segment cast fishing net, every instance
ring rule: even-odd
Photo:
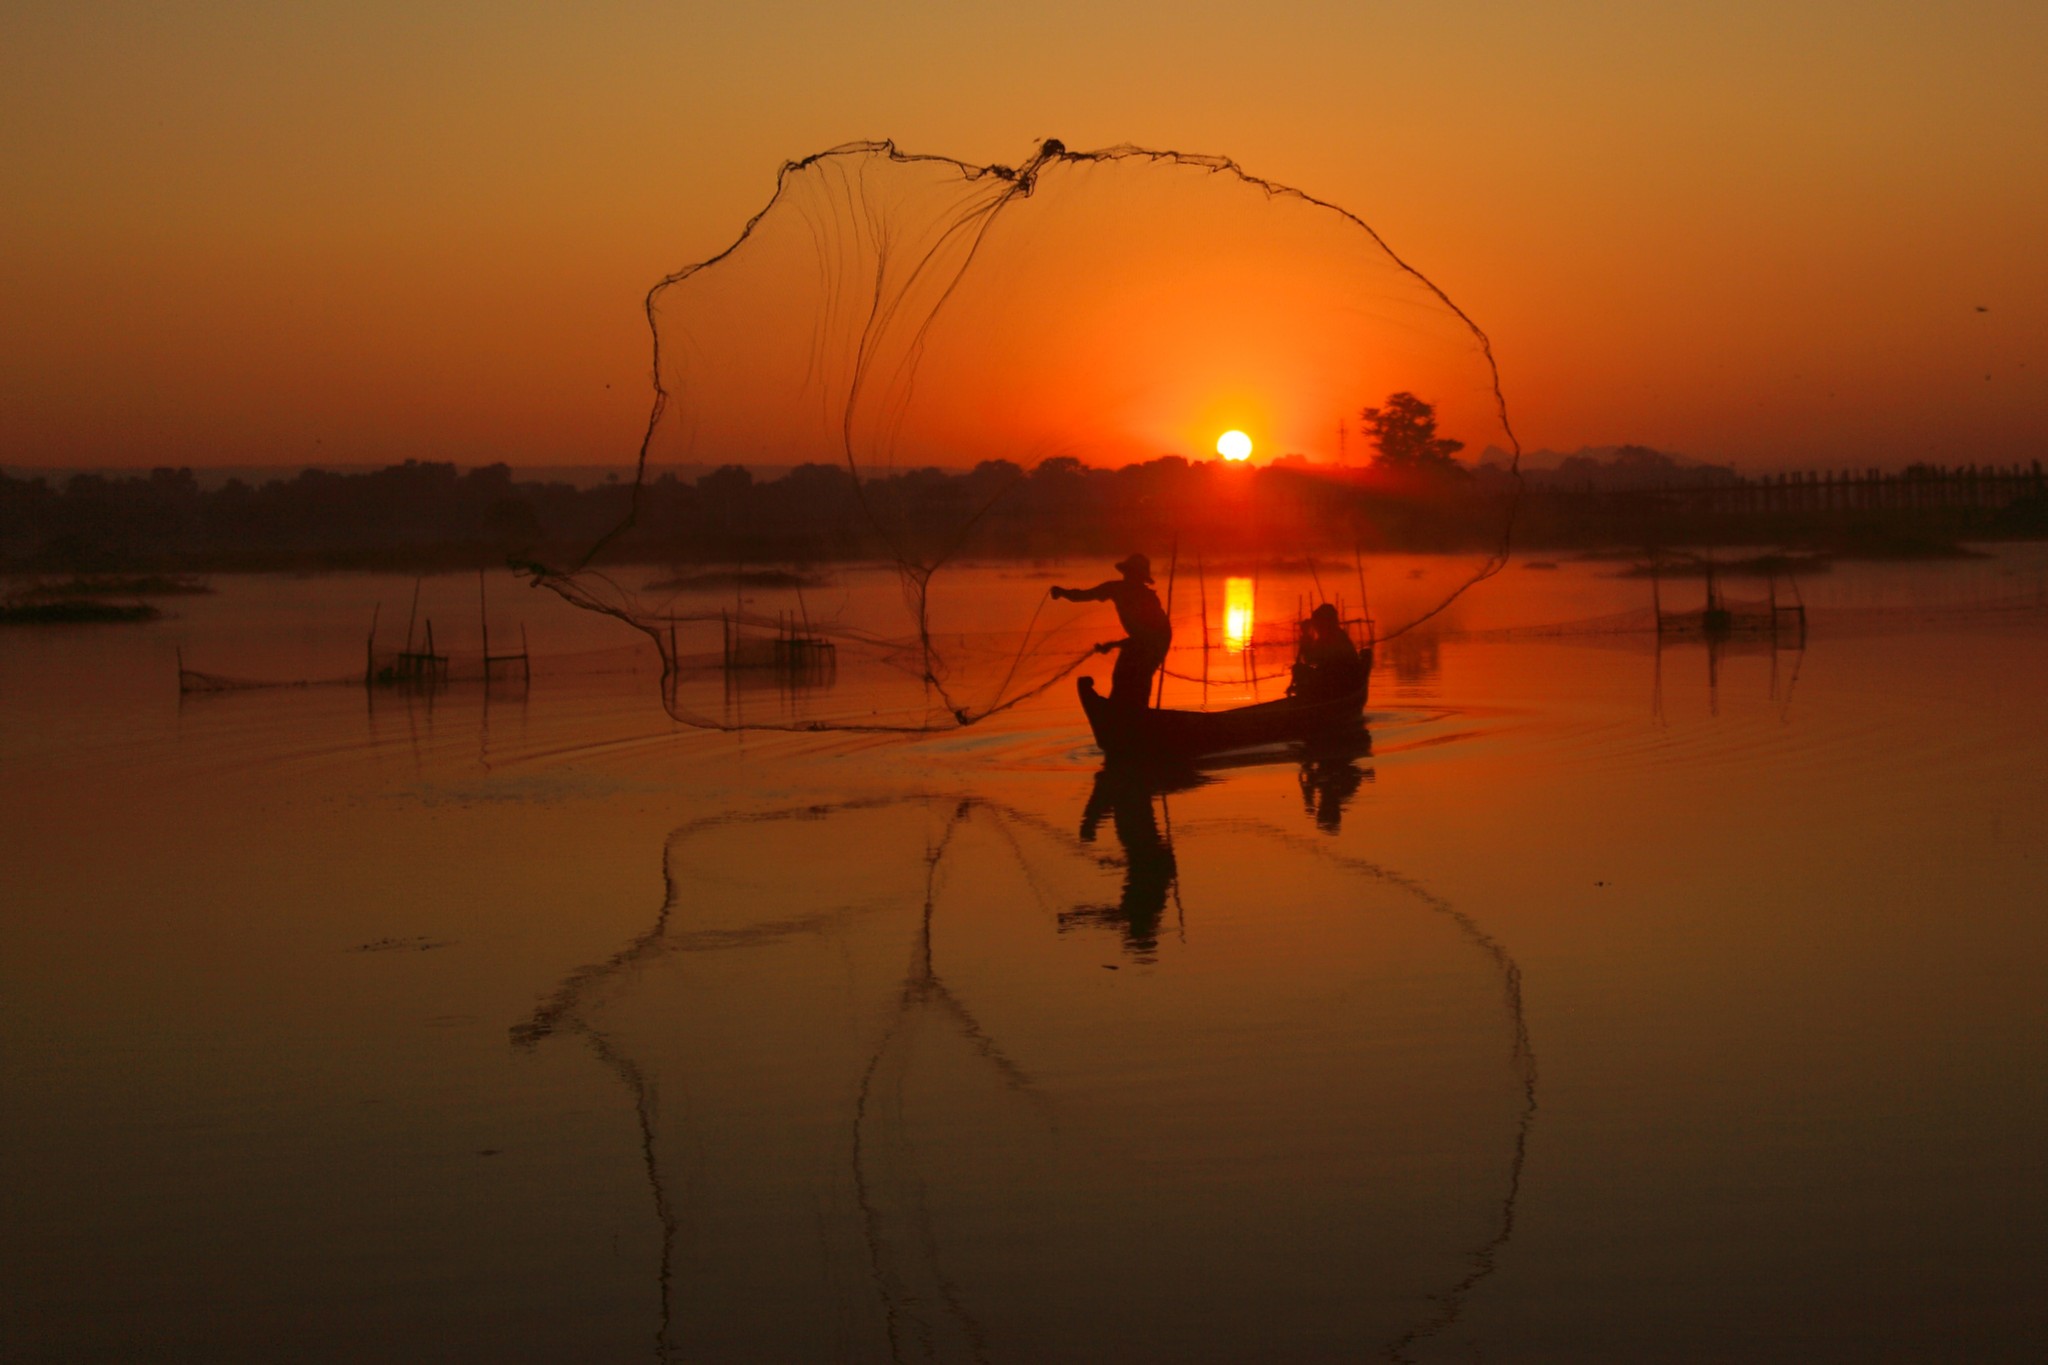
[[[1164,593],[1170,566],[1187,560],[1379,543],[1373,514],[1338,493],[1339,458],[1365,463],[1358,411],[1404,392],[1431,403],[1444,436],[1519,456],[1487,337],[1445,294],[1348,209],[1249,174],[1230,160],[1127,147],[1080,153],[1048,141],[1022,166],[981,166],[877,143],[848,144],[783,166],[772,197],[722,253],[663,278],[647,295],[656,387],[627,518],[575,565],[533,568],[535,582],[641,630],[663,653],[668,708],[690,725],[932,729],[969,725],[1043,691],[1087,663],[1093,643],[1120,634],[1103,609],[1048,603],[1045,577],[946,574],[968,558],[1101,554],[1069,581],[1091,584],[1130,549],[1149,552]],[[750,543],[767,558],[880,563],[889,574],[763,595],[663,586],[623,561],[730,562]],[[729,705],[733,676],[752,667],[794,688],[829,671],[867,670],[867,685],[751,720]],[[1251,470],[1224,467],[1210,452],[1225,429],[1252,431],[1263,455],[1292,455],[1290,497],[1259,496]],[[1499,509],[1468,574],[1388,634],[1424,619],[1505,563],[1512,504]],[[748,475],[729,469],[692,486],[651,476],[670,465],[788,469],[774,500],[753,498]]]

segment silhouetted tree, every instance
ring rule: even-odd
[[[1380,471],[1416,474],[1449,474],[1466,472],[1452,457],[1465,446],[1461,440],[1437,436],[1434,406],[1406,391],[1390,394],[1383,406],[1365,407],[1361,413],[1363,431],[1376,451],[1372,466]]]

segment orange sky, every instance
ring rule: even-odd
[[[19,0],[0,13],[0,232],[0,464],[366,463],[403,457],[618,464],[630,458],[646,413],[641,293],[665,271],[720,250],[767,196],[778,161],[861,136],[983,161],[1018,161],[1045,135],[1082,147],[1125,141],[1216,152],[1355,208],[1493,334],[1516,423],[1528,447],[1635,441],[1753,467],[2048,456],[2048,96],[2048,8],[2035,3],[1675,5],[1034,5],[1002,18],[951,5],[584,6],[335,4],[71,5]]]

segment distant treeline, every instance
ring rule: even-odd
[[[305,473],[256,486],[237,481],[204,491],[189,470],[160,469],[130,478],[80,474],[60,483],[0,476],[0,567],[30,572],[455,567],[527,558],[559,563],[578,556],[632,516],[631,524],[607,541],[602,560],[618,563],[765,563],[857,560],[890,554],[1051,557],[1186,545],[1217,556],[1314,549],[1467,550],[1497,545],[1513,513],[1516,543],[1532,548],[1593,549],[1685,544],[1774,544],[1875,552],[1960,539],[2048,535],[2048,494],[2039,465],[1998,470],[1916,468],[1890,475],[1674,479],[1638,488],[1548,473],[1519,484],[1497,465],[1420,475],[1283,460],[1257,469],[1169,457],[1112,470],[1054,457],[1029,470],[998,460],[961,472],[916,469],[858,483],[840,466],[805,464],[769,481],[730,465],[688,482],[668,474],[641,487],[524,481],[503,464],[460,471],[452,464],[412,461],[368,474]]]

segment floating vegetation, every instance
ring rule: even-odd
[[[1826,572],[1831,568],[1831,556],[1823,553],[1775,552],[1730,560],[1711,559],[1696,555],[1684,555],[1633,564],[1618,576],[1629,578],[1708,578],[1730,576],[1772,578]]]
[[[213,591],[201,579],[174,575],[82,575],[58,581],[35,579],[19,584],[0,601],[0,624],[39,625],[131,623],[157,620],[162,614],[157,606],[133,600],[140,597],[196,595]]]
[[[1350,575],[1355,569],[1355,556],[1342,558],[1317,556],[1289,557],[1282,555],[1254,556],[1226,556],[1206,560],[1206,570],[1228,576],[1288,575],[1315,579],[1324,573],[1341,576]]]
[[[780,589],[814,588],[825,585],[829,580],[822,574],[790,570],[715,570],[680,574],[648,583],[644,590],[654,592],[675,592],[743,588]]]
[[[256,679],[212,673],[184,668],[180,652],[178,668],[179,693],[221,693],[280,688],[303,688],[340,685],[359,685],[361,680],[351,676],[288,680]]]
[[[1984,558],[1985,554],[1952,540],[1904,528],[1859,523],[1849,526],[1831,540],[1828,551],[1834,558],[1882,561],[1946,560]]]
[[[150,574],[146,575],[92,575],[75,577],[59,582],[35,582],[16,590],[13,596],[20,601],[70,600],[114,597],[121,598],[210,595],[215,591],[205,580],[189,575]]]
[[[0,625],[36,625],[134,623],[157,619],[162,614],[158,608],[146,603],[116,603],[78,598],[64,598],[55,600],[0,603]]]
[[[429,951],[450,946],[452,941],[435,939],[422,935],[414,935],[401,938],[384,937],[359,944],[345,951],[356,953],[407,951]]]

